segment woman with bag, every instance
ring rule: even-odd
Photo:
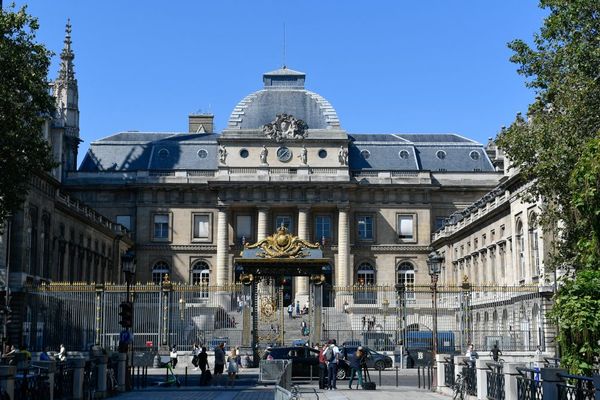
[[[235,348],[231,348],[230,354],[227,359],[227,371],[229,378],[229,379],[230,384],[233,388],[236,377],[238,370],[237,357],[237,353]]]

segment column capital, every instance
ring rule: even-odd
[[[225,212],[229,210],[230,206],[225,204],[220,203],[215,207],[221,212]]]
[[[312,207],[309,205],[298,205],[298,211],[303,212],[308,212],[310,211]]]
[[[350,210],[350,205],[346,203],[342,204],[338,204],[337,206],[339,212],[340,211],[349,212]]]
[[[266,206],[258,206],[256,207],[259,212],[263,212],[268,213],[271,209],[270,207]]]

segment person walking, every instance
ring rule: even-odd
[[[215,385],[221,386],[221,379],[224,371],[225,361],[225,355],[224,348],[225,344],[222,342],[215,348],[214,355],[215,359],[214,364],[214,369]]]
[[[59,352],[57,356],[58,360],[62,362],[66,361],[67,357],[67,352],[65,347],[64,344],[61,344],[59,350]]]
[[[292,304],[289,304],[287,310],[289,317],[289,319],[293,319],[293,310],[294,308]]]
[[[340,351],[336,344],[336,340],[332,338],[328,347],[325,352],[325,358],[327,363],[328,379],[328,390],[337,390],[336,384],[337,378],[337,373],[339,357]]]
[[[352,389],[352,384],[354,380],[355,375],[359,376],[358,377],[358,382],[357,389],[363,385],[362,376],[362,369],[361,365],[363,356],[363,348],[359,346],[355,353],[348,356],[348,361],[351,368],[350,378],[349,385],[349,389]]]
[[[173,345],[170,352],[170,358],[172,367],[175,368],[177,364],[178,360],[178,355],[176,345]]]
[[[296,315],[297,317],[300,316],[301,311],[300,310],[300,304],[299,300],[296,300]]]
[[[229,383],[231,387],[233,387],[235,382],[236,377],[238,372],[237,353],[236,349],[232,348],[229,355],[227,359],[227,371],[229,379]]]
[[[191,361],[194,367],[194,369],[196,372],[199,368],[198,358],[200,351],[198,344],[194,343],[193,345],[192,352],[192,361]]]
[[[501,356],[502,354],[502,353],[498,346],[498,345],[497,341],[493,346],[493,347],[490,353],[494,362],[498,362],[500,354]]]

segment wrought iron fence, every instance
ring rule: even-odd
[[[98,368],[97,363],[93,360],[89,360],[91,361],[86,361],[84,369],[83,386],[83,397],[86,399],[91,399],[95,398],[95,394],[98,388]]]
[[[444,363],[444,374],[445,386],[448,387],[453,387],[455,383],[455,366],[453,357],[449,358],[446,357]]]
[[[526,368],[517,368],[517,369],[521,376],[517,376],[517,396],[519,400],[542,400],[543,394],[543,387],[538,371]]]
[[[318,342],[332,338],[339,342],[359,342],[377,351],[397,351],[402,346],[410,354],[427,354],[433,350],[433,320],[437,319],[437,350],[439,354],[458,354],[464,352],[468,343],[473,343],[478,351],[487,351],[497,342],[501,350],[532,350],[543,345],[543,325],[533,317],[540,316],[544,298],[536,286],[474,286],[467,284],[459,286],[439,286],[436,307],[432,306],[432,294],[429,286],[410,286],[401,294],[392,286],[369,286],[335,287],[324,285],[313,291],[310,298],[316,305],[299,318],[287,318],[287,301],[278,298],[269,305],[274,316],[269,322],[260,320],[257,328],[258,338],[271,338],[273,343],[290,344],[295,338]],[[211,348],[222,341],[231,346],[250,346],[252,327],[250,288],[239,284],[218,287],[212,286],[167,283],[160,284],[135,284],[130,287],[134,305],[133,332],[135,349],[156,351],[161,345],[177,345],[181,351],[190,350],[195,342]],[[119,304],[126,299],[126,286],[113,284],[99,285],[80,283],[51,283],[53,284],[27,287],[27,305],[33,311],[26,322],[30,329],[24,333],[25,343],[32,350],[39,351],[46,347],[57,348],[62,343],[70,350],[88,350],[94,344],[116,350],[122,328],[119,324]],[[279,296],[284,287],[275,287],[269,296]],[[306,328],[300,326],[301,321],[308,323]]]
[[[596,399],[596,394],[597,390],[595,386],[592,378],[583,376],[563,374],[559,374],[561,378],[565,379],[565,383],[557,383],[558,393],[558,400],[592,400]]]
[[[477,396],[477,379],[476,372],[475,363],[470,361],[465,361],[462,369],[462,373],[465,379],[466,387],[466,392],[468,395]]]
[[[72,398],[73,394],[73,368],[66,362],[58,362],[56,368],[54,379],[54,399],[68,399]]]
[[[503,372],[503,367],[501,363],[487,363],[487,366],[490,370],[486,372],[487,378],[487,398],[490,400],[505,400],[505,382]]]
[[[48,375],[39,369],[33,368],[32,370],[26,369],[17,372],[14,385],[14,394],[15,400],[34,400],[50,398],[50,392],[51,390]]]

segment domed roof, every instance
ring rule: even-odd
[[[261,129],[263,125],[273,122],[278,114],[288,114],[304,121],[309,129],[340,129],[340,124],[336,111],[328,101],[317,93],[309,91],[304,88],[305,74],[285,67],[277,70],[268,72],[263,75],[264,88],[247,96],[239,102],[231,113],[228,124],[228,130]]]

